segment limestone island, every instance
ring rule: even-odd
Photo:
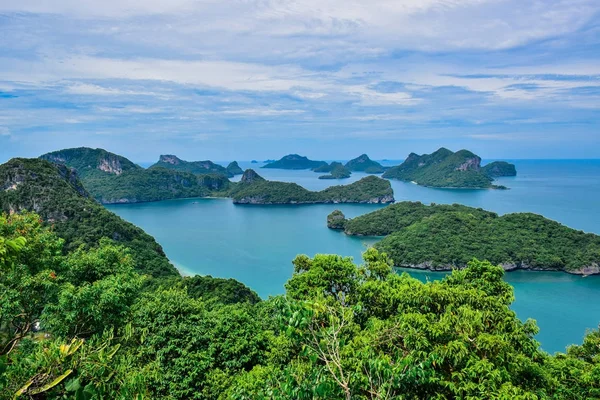
[[[229,177],[233,177],[234,175],[230,170],[209,160],[199,161],[184,161],[174,155],[161,155],[158,162],[148,168],[150,169],[159,168],[163,168],[200,175],[205,174],[220,174]],[[237,163],[228,165],[233,169],[241,169]]]
[[[228,194],[235,204],[307,204],[330,203],[363,203],[382,204],[394,202],[393,191],[389,182],[383,179],[374,176],[370,176],[348,185],[333,186],[318,192],[308,190],[294,183],[271,181],[267,181],[251,169],[247,169],[240,182],[234,185]]]
[[[492,184],[495,178],[505,176],[516,176],[515,166],[506,162],[494,162],[482,167],[480,157],[467,150],[453,152],[445,148],[441,148],[431,154],[418,155],[412,152],[401,165],[390,168],[382,175],[383,178],[400,180],[415,183],[423,186],[441,188],[458,188],[481,189],[491,188],[498,189],[506,189],[505,186]]]
[[[391,257],[396,267],[446,271],[465,268],[468,262],[475,258],[488,261],[501,266],[506,270],[562,271],[573,274],[582,275],[600,274],[600,236],[573,229],[534,213],[514,213],[501,216],[495,213],[461,205],[424,205],[419,202],[401,202],[352,219],[346,219],[341,211],[336,210],[327,217],[327,227],[342,230],[348,235],[371,236],[386,236],[374,246]]]
[[[330,164],[325,164],[317,168],[313,169],[314,172],[329,172],[329,174],[319,176],[319,179],[345,179],[351,177],[351,171],[347,169],[344,165],[338,162],[333,162]]]
[[[285,156],[277,161],[269,162],[261,168],[284,169],[297,170],[310,169],[314,169],[327,164],[326,162],[322,161],[315,161],[311,160],[306,157],[295,154],[291,154]]]
[[[384,173],[385,169],[382,165],[377,162],[370,159],[367,154],[363,154],[358,157],[349,161],[344,166],[349,170],[353,172],[363,172],[369,174],[379,174]]]

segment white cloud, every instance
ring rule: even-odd
[[[10,136],[11,134],[11,132],[9,128],[8,127],[0,126],[0,136]]]

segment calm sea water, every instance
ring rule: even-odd
[[[110,210],[147,231],[162,245],[171,261],[185,274],[198,274],[237,279],[255,290],[264,298],[284,292],[284,284],[292,274],[291,260],[298,254],[334,253],[353,257],[358,261],[363,250],[377,240],[349,237],[326,228],[326,216],[335,209],[341,209],[349,218],[370,212],[381,206],[371,205],[237,206],[228,199],[185,199],[143,204],[108,206]],[[513,178],[502,178],[499,182],[512,190],[456,190],[423,188],[414,184],[392,181],[396,200],[420,201],[424,203],[459,203],[491,210],[501,214],[526,211],[538,213],[574,228],[600,234],[600,160],[515,160],[519,175]],[[534,318],[542,330],[537,337],[546,351],[564,351],[566,345],[581,342],[586,329],[596,328],[600,320],[600,276],[583,278],[562,273],[516,271],[506,275],[506,280],[514,286],[516,298],[513,308],[521,319]],[[262,164],[239,163],[243,168],[252,167],[267,179],[295,182],[311,190],[318,190],[333,184],[349,183],[365,175],[356,173],[349,179],[342,181],[318,180],[315,172],[259,169]],[[442,273],[410,271],[413,276],[422,280],[442,278]]]

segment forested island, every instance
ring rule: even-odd
[[[528,213],[516,213],[499,216],[492,212],[461,205],[425,205],[418,202],[401,202],[353,219],[345,219],[341,211],[336,211],[327,218],[327,226],[333,229],[342,229],[347,235],[386,236],[374,246],[389,255],[397,267],[437,270],[441,271],[464,268],[473,257],[487,260],[508,270],[520,269],[550,271],[561,271],[581,275],[600,274],[600,236],[572,229],[536,214]]]
[[[251,289],[232,279],[179,276],[152,237],[103,208],[90,197],[73,169],[39,159],[14,159],[0,167],[0,247],[0,399],[42,398],[109,399],[250,399],[489,398],[542,398],[579,399],[600,397],[600,331],[588,331],[581,345],[570,346],[565,354],[548,355],[534,338],[538,330],[534,321],[521,321],[510,307],[515,295],[503,278],[503,268],[476,259],[439,281],[424,283],[405,274],[394,274],[392,259],[372,248],[365,251],[363,265],[355,265],[351,258],[334,255],[298,256],[293,262],[293,275],[285,286],[285,295],[262,300]],[[441,231],[453,217],[474,230],[479,223],[502,218],[491,213],[462,206],[427,206],[401,203],[369,215],[346,221],[342,214],[335,217],[336,223],[354,232],[387,234],[407,230],[441,215],[447,218],[443,225],[427,226],[425,230],[440,229],[440,241],[431,242],[425,234],[415,236],[428,243],[449,243],[448,250],[459,243]],[[593,252],[597,240],[576,232],[568,236],[552,225],[553,246],[568,248],[573,240]],[[268,183],[249,169],[240,184],[250,186]],[[574,259],[586,259],[584,251],[571,253]],[[537,225],[540,232],[547,232],[544,220]],[[373,176],[364,179],[375,184],[381,180]]]
[[[314,169],[315,172],[329,172],[329,174],[319,176],[319,179],[345,179],[351,177],[351,171],[342,164],[338,162],[332,162],[331,164],[327,165]]]
[[[228,169],[209,160],[201,161],[184,161],[174,155],[160,155],[159,161],[150,167],[148,169],[160,168],[164,168],[182,172],[187,172],[198,175],[207,174],[219,174],[227,177],[231,177],[235,176]],[[229,166],[233,169],[240,167],[235,164]]]
[[[294,183],[272,181],[268,181],[261,177],[253,170],[249,169],[244,174],[240,182],[231,188],[228,194],[235,204],[305,204],[328,203],[367,203],[380,204],[394,202],[393,191],[388,181],[373,176],[367,177],[348,185],[333,186],[318,192],[310,191]]]
[[[367,154],[363,154],[356,158],[349,161],[344,166],[349,170],[353,172],[364,172],[370,174],[379,174],[384,172],[385,168],[380,164],[370,159]]]
[[[431,154],[418,155],[412,152],[401,165],[390,168],[383,173],[382,178],[403,180],[430,187],[447,188],[466,188],[481,189],[485,188],[506,189],[503,185],[493,185],[494,178],[505,176],[516,176],[516,169],[513,165],[506,162],[494,162],[481,168],[481,158],[468,150],[453,152],[445,148],[441,148]]]
[[[315,169],[328,164],[323,161],[317,161],[311,160],[306,157],[295,154],[289,154],[276,161],[266,160],[267,164],[261,167],[263,168],[284,169],[298,170],[307,169]]]

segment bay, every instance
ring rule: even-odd
[[[335,253],[360,259],[360,253],[378,239],[349,237],[326,228],[326,216],[335,209],[341,209],[349,218],[378,209],[379,205],[364,205],[236,206],[228,199],[182,199],[150,203],[106,206],[112,211],[153,235],[163,247],[167,255],[183,274],[198,274],[237,279],[252,288],[264,298],[284,292],[284,284],[291,276],[293,269],[291,262],[297,254]],[[424,203],[458,203],[486,209],[502,214],[513,212],[536,212],[573,228],[600,234],[600,160],[507,160],[516,163],[519,176],[499,179],[497,183],[508,186],[511,190],[461,190],[424,188],[410,183],[391,181],[396,201],[420,201]],[[506,279],[515,289],[516,300],[512,307],[521,319],[534,318],[541,330],[537,337],[544,349],[551,352],[564,351],[566,345],[581,342],[586,329],[596,328],[600,320],[600,276],[584,278],[563,273],[516,271],[506,274]],[[267,179],[294,182],[312,190],[320,190],[333,184],[346,184],[360,179],[364,174],[354,173],[351,178],[341,181],[319,180],[316,173],[306,170],[299,171],[260,169],[261,164],[239,163],[242,168],[254,168]],[[410,275],[422,280],[439,279],[445,274],[409,270]],[[390,161],[383,164],[394,165],[399,162]]]

